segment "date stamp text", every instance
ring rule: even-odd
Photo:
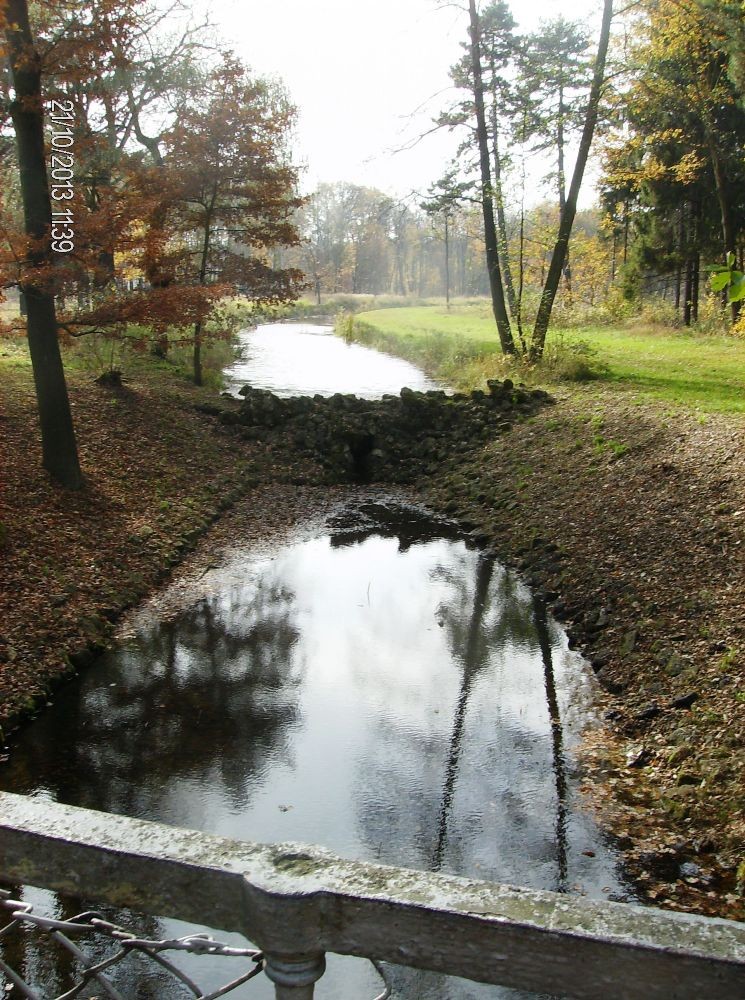
[[[68,253],[74,250],[74,215],[72,206],[64,203],[73,200],[74,136],[74,106],[72,100],[51,100],[49,107],[49,114],[51,125],[51,145],[50,164],[52,212],[51,244],[54,252],[61,253]]]

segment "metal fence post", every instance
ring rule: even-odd
[[[325,958],[323,953],[301,956],[276,955],[264,953],[264,970],[269,979],[275,983],[275,992],[276,1000],[313,1000],[314,984],[325,972]]]

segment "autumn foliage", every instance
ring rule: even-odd
[[[32,25],[41,66],[47,144],[51,136],[50,99],[72,101],[73,198],[63,202],[74,218],[74,250],[38,256],[39,242],[24,234],[17,169],[8,118],[3,121],[0,157],[3,191],[0,197],[0,288],[6,290],[29,281],[54,289],[61,335],[77,337],[96,331],[117,338],[136,326],[139,339],[164,337],[200,344],[205,335],[220,336],[216,307],[222,298],[239,292],[254,302],[282,302],[296,297],[303,281],[300,271],[273,268],[270,253],[275,246],[296,244],[298,237],[290,216],[299,203],[287,143],[295,112],[279,85],[255,79],[232,54],[217,55],[201,25],[190,24],[178,2],[167,9],[134,0],[47,0],[34,6]],[[22,318],[5,323],[5,331],[23,328]],[[47,163],[51,179],[52,146],[47,147]],[[3,18],[8,11],[8,0],[0,5]]]

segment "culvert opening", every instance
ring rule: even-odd
[[[352,458],[352,464],[351,475],[352,481],[359,483],[368,483],[372,481],[373,469],[372,454],[375,448],[375,434],[360,434],[350,438],[349,445]]]

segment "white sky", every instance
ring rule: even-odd
[[[424,190],[442,174],[456,150],[456,139],[443,130],[406,151],[394,152],[431,127],[432,119],[447,103],[454,91],[449,86],[448,68],[462,54],[458,43],[468,35],[464,0],[447,4],[432,0],[213,0],[208,5],[210,16],[235,52],[259,74],[280,76],[299,109],[296,162],[304,166],[303,188],[310,191],[320,182],[346,181],[372,186],[397,196]],[[599,3],[582,0],[512,0],[513,13],[523,30],[535,29],[540,21],[562,14],[569,19],[583,19],[595,34],[598,26]],[[195,10],[202,8],[202,0],[193,0]]]

